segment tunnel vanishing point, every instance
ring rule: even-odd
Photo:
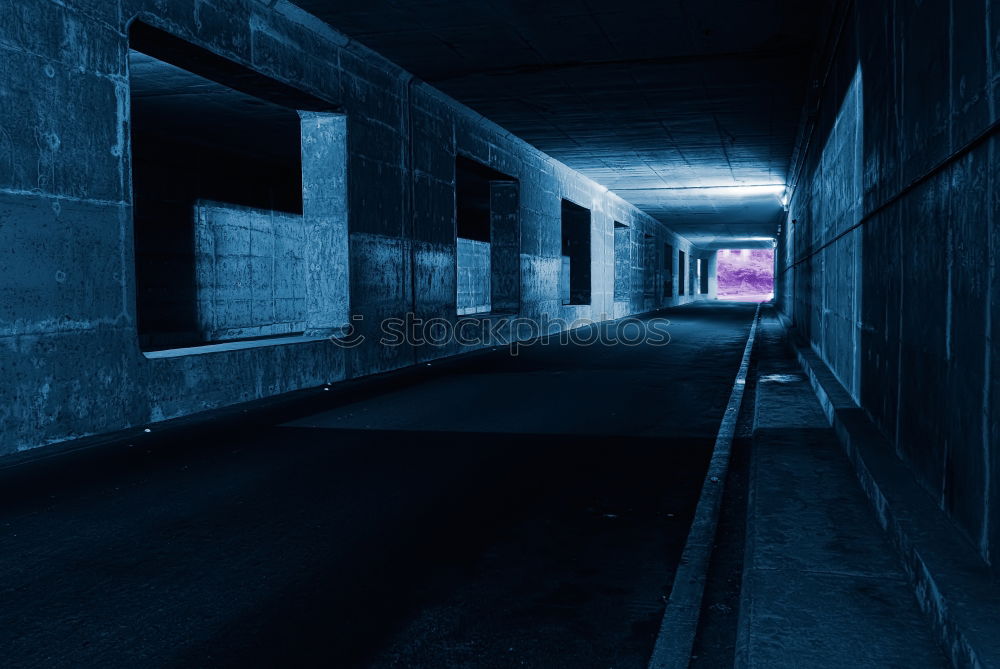
[[[1000,350],[992,333],[1000,315],[1000,4],[995,0],[466,0],[5,0],[0,18],[0,667],[456,667],[625,668],[1000,667]]]

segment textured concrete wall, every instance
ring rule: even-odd
[[[699,271],[700,264],[698,255],[691,254],[688,258],[687,263],[686,289],[689,296],[695,296],[699,294],[699,288],[700,284]]]
[[[644,303],[649,306],[646,308],[652,308],[656,303],[657,292],[660,283],[658,270],[652,272],[643,272],[643,287]],[[641,247],[642,267],[648,267],[657,268],[657,253],[660,247],[652,236],[644,236]]]
[[[572,302],[571,275],[572,260],[570,256],[562,255],[560,259],[559,291],[561,304],[568,305]]]
[[[882,0],[853,4],[821,95],[817,126],[780,240],[778,285],[781,303],[801,332],[878,425],[933,499],[953,518],[987,562],[1000,565],[1000,474],[997,346],[992,335],[1000,311],[996,270],[999,166],[996,128],[1000,98],[1000,13],[992,0]]]
[[[457,239],[457,313],[461,315],[487,312],[491,311],[491,244],[462,238]]]
[[[350,277],[348,221],[350,217],[348,177],[348,124],[346,115],[300,111],[303,209],[303,218],[306,230],[306,334],[316,336],[338,333],[350,322]]]
[[[521,275],[520,262],[519,186],[516,182],[493,181],[490,185],[490,253],[487,267],[490,277],[490,293],[485,300],[494,312],[512,314],[518,312],[520,304]]]
[[[525,317],[603,318],[647,309],[640,276],[627,299],[614,306],[614,220],[686,251],[690,244],[632,206],[282,0],[8,0],[0,12],[0,269],[0,453],[122,428],[391,369],[469,350],[457,341],[440,347],[383,346],[381,319],[413,315],[456,321],[455,160],[461,154],[519,180],[519,313]],[[325,283],[310,294],[343,296],[342,302],[309,304],[310,328],[320,335],[340,327],[348,305],[363,344],[347,350],[322,340],[151,358],[142,355],[137,339],[131,183],[127,25],[136,18],[325,101],[343,113],[342,124],[330,131],[346,136],[346,156],[303,153],[303,163],[328,161],[331,167],[315,172],[330,180],[338,200],[311,211],[306,197],[303,212],[317,234],[349,228],[350,236],[325,235],[335,246],[309,246],[332,271],[315,277]],[[559,298],[561,198],[569,199],[591,209],[591,304],[563,306]],[[691,301],[686,297],[663,300],[662,305]]]
[[[676,250],[669,244],[664,244],[663,253],[664,268],[661,278],[663,295],[665,299],[670,298],[676,294],[676,269],[678,260]]]
[[[633,265],[632,246],[628,227],[616,223],[614,230],[614,254],[615,272],[614,301],[619,302],[624,302],[628,300],[631,292]]]
[[[208,341],[279,335],[304,331],[306,327],[306,233],[303,217],[290,214],[200,201],[195,208],[195,254],[199,325],[203,340]]]
[[[706,258],[708,274],[708,299],[717,299],[718,293],[718,256],[717,252],[711,252]]]

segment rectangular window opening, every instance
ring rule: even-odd
[[[699,264],[699,293],[706,295],[709,293],[709,283],[708,262],[708,258],[699,258],[698,262]]]
[[[456,161],[456,310],[458,315],[485,313],[518,313],[520,306],[520,246],[519,183],[515,178],[492,169],[475,161],[459,156]]]
[[[564,199],[561,203],[561,269],[560,294],[562,304],[575,305],[591,304],[591,211],[581,206]]]
[[[687,272],[686,255],[684,251],[678,251],[678,296],[683,296],[686,294],[685,289],[686,278]]]
[[[147,352],[283,337],[321,337],[335,332],[347,324],[347,262],[346,193],[343,186],[346,169],[346,120],[324,102],[144,24],[135,23],[130,31],[129,76],[137,325],[141,348]],[[324,229],[324,239],[315,238],[317,229]],[[319,275],[308,268],[321,267]]]

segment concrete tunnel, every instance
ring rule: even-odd
[[[3,667],[754,668],[1000,667],[1000,440],[997,253],[1000,248],[1000,7],[995,0],[668,0],[578,1],[254,0],[7,0],[0,4],[0,659]]]

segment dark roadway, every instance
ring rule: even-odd
[[[0,664],[5,667],[315,666],[444,667],[645,667],[711,447],[737,370],[753,312],[752,304],[712,304],[663,311],[672,340],[666,347],[533,345],[513,359],[505,350],[476,355],[370,381],[352,382],[238,415],[228,414],[30,462],[0,470]]]

